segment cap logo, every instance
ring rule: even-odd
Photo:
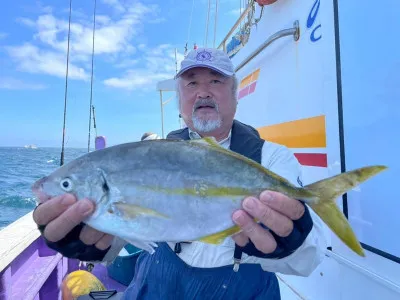
[[[204,50],[200,52],[199,52],[196,57],[196,60],[199,61],[210,61],[212,57],[210,52]]]

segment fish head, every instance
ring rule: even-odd
[[[68,193],[74,195],[78,201],[84,198],[86,198],[98,203],[107,195],[109,190],[104,177],[102,170],[81,160],[76,160],[57,169],[50,174],[39,179],[31,185],[31,189],[38,199],[40,203],[42,203],[56,196]]]

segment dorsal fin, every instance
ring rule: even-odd
[[[196,144],[200,146],[205,146],[210,147],[216,151],[226,154],[241,160],[258,169],[267,175],[278,180],[283,182],[292,187],[296,187],[294,185],[285,178],[281,177],[281,176],[270,171],[264,167],[260,164],[251,159],[250,159],[245,156],[231,150],[227,149],[226,149],[219,144],[214,137],[204,137],[200,139],[191,140],[188,142]]]

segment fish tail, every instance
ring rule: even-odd
[[[308,203],[310,206],[321,218],[328,226],[347,246],[360,256],[365,256],[363,249],[345,216],[336,204],[336,199],[361,183],[374,176],[388,168],[385,166],[378,166],[380,165],[361,168],[334,176],[308,185],[303,188],[318,197],[318,201],[313,201]]]

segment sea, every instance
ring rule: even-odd
[[[61,152],[61,148],[36,148],[14,147],[0,147],[0,230],[7,226],[34,209],[36,205],[36,200],[31,190],[31,186],[33,182],[42,177],[47,175],[60,166]],[[64,148],[64,164],[86,153],[87,149]]]

